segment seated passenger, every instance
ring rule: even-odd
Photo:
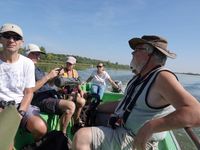
[[[19,50],[23,44],[23,33],[20,27],[14,24],[4,24],[0,29],[0,42],[4,48],[0,52],[0,109],[0,113],[4,109],[5,105],[11,103],[13,100],[18,110],[21,121],[20,127],[21,127],[32,133],[34,138],[38,141],[47,131],[45,123],[39,116],[39,108],[30,105],[33,95],[33,88],[35,85],[35,81],[34,66],[33,62],[29,59],[19,54]],[[4,143],[4,141],[0,141],[0,145]],[[10,146],[11,149],[14,146]]]
[[[98,63],[97,68],[97,70],[93,71],[89,78],[86,80],[86,84],[87,83],[91,81],[92,85],[91,86],[91,91],[92,95],[94,93],[99,95],[100,99],[102,99],[104,94],[104,92],[106,88],[106,81],[109,81],[111,85],[117,89],[119,88],[117,84],[113,81],[108,73],[104,70],[104,66],[103,63]]]
[[[83,90],[82,90],[80,85],[77,86],[71,89],[68,85],[68,87],[64,87],[68,90],[68,94],[72,96],[69,97],[72,97],[76,105],[76,109],[74,115],[74,125],[73,132],[74,132],[79,128],[83,126],[83,123],[80,117],[81,113],[82,110],[85,104],[84,94]],[[66,61],[66,65],[64,69],[64,72],[63,77],[70,78],[77,80],[78,80],[79,76],[77,71],[74,68],[75,63],[76,65],[76,59],[74,57],[70,56],[68,56]]]
[[[40,59],[40,54],[44,54],[37,45],[33,44],[29,44],[26,49],[25,53],[27,57],[31,59],[35,65],[35,75],[36,85],[33,90],[34,90],[34,95],[32,103],[40,108],[42,112],[45,112],[51,114],[56,114],[61,116],[60,119],[60,130],[65,134],[66,134],[66,130],[69,122],[74,112],[75,108],[74,102],[60,98],[59,95],[52,87],[49,83],[50,81],[59,75],[58,67],[52,70],[47,74],[41,69],[36,66],[36,65]]]
[[[164,67],[167,57],[175,58],[177,56],[167,49],[167,41],[163,37],[148,35],[141,38],[134,38],[129,41],[129,45],[133,49],[132,54],[132,61],[131,65],[132,69],[136,74],[129,82],[126,88],[123,99],[119,102],[106,103],[103,108],[107,113],[114,112],[109,119],[109,126],[101,126],[85,128],[81,128],[75,135],[73,141],[73,150],[97,150],[101,149],[106,150],[128,150],[132,149],[143,150],[157,149],[158,142],[164,138],[167,130],[188,127],[196,127],[200,126],[200,103],[188,92],[184,89],[177,79],[176,75],[172,72]]]

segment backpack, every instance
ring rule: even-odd
[[[49,132],[44,136],[43,136],[41,140],[40,140],[35,143],[28,145],[27,145],[23,148],[21,149],[24,150],[70,150],[72,145],[72,143],[70,139],[68,137],[64,136],[63,132],[62,131],[58,131],[54,130]]]
[[[82,113],[82,118],[81,118],[83,122],[84,122],[86,127],[91,126],[95,126],[96,118],[97,108],[101,101],[99,95],[95,93],[91,93],[93,94],[88,94],[87,100],[87,104],[84,107]]]

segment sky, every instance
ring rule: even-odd
[[[178,72],[183,72],[200,73],[200,8],[199,10],[200,0],[113,0],[0,0],[0,25],[7,23],[13,23],[19,25],[22,29],[24,33],[24,46],[30,43],[33,43],[45,47],[46,51],[47,52],[70,55],[75,55],[113,62],[116,63],[129,65],[131,58],[131,50],[127,41],[134,37],[140,37],[144,35],[158,35],[168,39],[168,49],[177,54],[177,59],[168,59],[166,66],[173,71]]]

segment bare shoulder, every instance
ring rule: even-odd
[[[167,71],[163,70],[165,71],[161,71],[158,75],[158,80],[167,81],[168,82],[172,80],[174,80],[178,81],[174,73],[171,72],[166,70]]]
[[[150,105],[155,107],[159,107],[167,105],[172,103],[169,101],[168,100],[168,95],[166,95],[167,92],[170,96],[170,93],[168,89],[171,89],[171,87],[174,87],[173,83],[179,84],[177,80],[175,75],[173,73],[166,71],[161,71],[158,75],[155,81],[150,90],[149,97],[148,95],[149,103]]]
[[[165,90],[169,88],[176,88],[174,87],[179,86],[179,88],[182,87],[182,86],[176,77],[172,72],[165,71],[161,71],[158,75],[156,79],[156,80],[155,84],[160,88],[158,89]]]
[[[195,104],[196,102],[196,101],[194,97],[186,90],[184,88],[173,73],[167,71],[163,71],[161,72],[160,72],[155,82],[155,86],[161,96],[167,102],[177,108],[178,107],[185,105],[189,105],[194,102]]]

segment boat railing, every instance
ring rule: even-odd
[[[187,134],[191,139],[195,145],[198,150],[200,150],[200,141],[199,137],[195,134],[192,128],[187,127],[185,128],[184,129]]]

